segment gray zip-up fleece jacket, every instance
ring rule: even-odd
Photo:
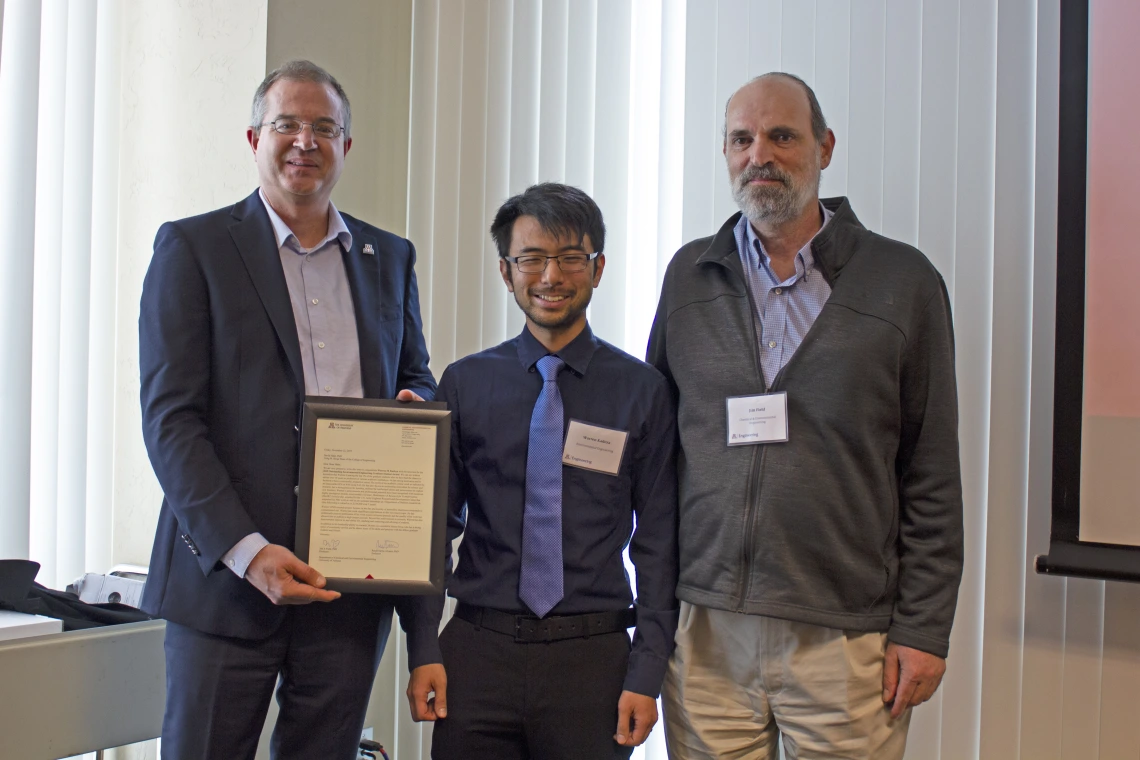
[[[833,292],[795,354],[767,388],[760,368],[755,311],[733,235],[738,213],[713,236],[683,246],[668,265],[646,359],[666,375],[677,397],[680,441],[680,575],[677,598],[698,605],[858,631],[887,631],[890,641],[946,657],[964,557],[953,338],[949,302],[944,282],[929,261],[914,248],[870,232],[860,224],[845,197],[822,201],[835,215],[812,242],[814,259]],[[726,444],[726,397],[787,391],[789,442],[729,448]]]

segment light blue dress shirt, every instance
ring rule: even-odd
[[[734,230],[738,250],[746,276],[746,280],[756,308],[757,332],[762,369],[766,385],[770,387],[776,376],[794,354],[830,296],[831,289],[815,263],[810,240],[798,251],[795,260],[795,273],[782,282],[771,268],[771,259],[747,218],[742,216]],[[834,214],[820,204],[823,220],[821,231]]]
[[[313,248],[302,248],[295,234],[268,203],[263,191],[258,190],[271,222],[291,301],[302,359],[306,395],[322,395],[361,398],[363,394],[360,364],[359,344],[353,300],[341,251],[352,251],[352,236],[335,206],[329,202],[328,230],[324,238]],[[238,577],[243,577],[256,554],[269,543],[259,532],[244,537],[221,559]]]

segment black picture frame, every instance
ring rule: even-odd
[[[1062,0],[1060,7],[1060,65],[1059,92],[1057,261],[1054,382],[1051,533],[1049,554],[1037,556],[1035,566],[1038,573],[1112,580],[1140,582],[1140,547],[1080,541],[1080,512],[1083,405],[1073,399],[1083,399],[1086,298],[1088,131],[1090,0]]]
[[[307,396],[303,404],[295,553],[302,561],[309,562],[317,426],[332,421],[361,421],[434,426],[436,430],[430,536],[431,545],[428,577],[422,581],[375,578],[367,579],[326,576],[327,589],[348,593],[411,595],[442,594],[444,587],[444,552],[445,548],[451,426],[451,416],[445,403],[437,402],[401,402],[389,400]]]

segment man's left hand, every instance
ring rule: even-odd
[[[645,741],[658,718],[657,704],[655,699],[644,695],[628,691],[623,691],[618,704],[618,717],[617,730],[613,740],[620,745],[632,747],[640,745]]]
[[[425,399],[413,391],[405,389],[398,392],[396,399],[397,401],[406,402],[416,401],[422,403]]]
[[[442,664],[435,663],[417,667],[412,671],[406,692],[413,721],[433,721],[446,718],[446,688],[447,680],[445,668]]]
[[[945,659],[916,649],[888,642],[885,653],[883,677],[883,701],[891,706],[891,718],[897,718],[907,709],[927,701],[935,692],[939,686],[946,669]]]

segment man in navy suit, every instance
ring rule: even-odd
[[[435,396],[422,329],[411,242],[339,213],[329,199],[351,145],[351,111],[343,89],[329,73],[307,61],[292,61],[268,75],[255,94],[247,137],[257,164],[260,189],[233,206],[161,226],[141,298],[140,357],[143,435],[164,495],[142,608],[166,620],[167,699],[162,741],[163,758],[252,758],[275,684],[281,710],[270,747],[275,758],[353,758],[394,606],[408,635],[410,667],[426,664],[421,641],[435,641],[433,620],[419,613],[421,598],[339,594],[325,589],[325,578],[293,554],[301,404],[305,394],[414,400]]]

